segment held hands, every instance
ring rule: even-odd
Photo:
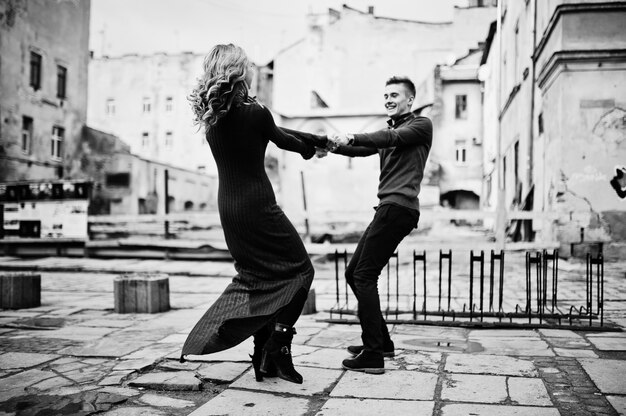
[[[327,136],[328,142],[324,148],[316,147],[316,157],[321,158],[327,156],[328,152],[334,153],[340,146],[350,145],[352,136],[344,133],[332,133]]]

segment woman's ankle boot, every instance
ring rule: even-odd
[[[252,362],[256,381],[263,381],[263,376],[270,377],[276,377],[276,369],[273,363],[268,367],[266,372],[262,373],[260,370],[263,352],[263,348],[270,337],[272,331],[266,324],[253,335],[254,349],[253,355],[250,355]]]
[[[275,365],[277,377],[298,384],[302,384],[303,380],[302,376],[296,371],[293,365],[291,353],[291,344],[295,330],[293,327],[277,323],[263,350],[263,354],[260,369],[260,373],[265,374],[271,370],[272,364]]]

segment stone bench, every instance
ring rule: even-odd
[[[41,306],[41,275],[29,272],[14,272],[10,273],[0,273],[0,309],[18,309],[36,307]]]
[[[169,279],[167,275],[161,274],[130,274],[116,277],[114,281],[114,291],[115,313],[155,313],[170,311],[169,293]]]

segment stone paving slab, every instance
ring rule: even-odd
[[[351,415],[368,416],[391,415],[431,415],[434,409],[434,401],[428,401],[385,400],[379,399],[350,399],[330,398],[315,416],[340,416]]]
[[[502,376],[478,375],[449,374],[443,384],[441,396],[444,400],[467,402],[490,403],[499,403],[504,402],[507,398],[506,377]]]
[[[188,415],[189,416],[208,416],[221,415],[244,416],[297,416],[306,414],[308,408],[309,400],[305,398],[285,397],[278,396],[271,394],[238,390],[234,389],[228,389],[217,396]]]
[[[311,351],[295,355],[296,351],[294,351],[294,359],[293,359],[295,367],[302,366],[307,366],[334,369],[341,369],[343,360],[352,356],[344,349],[324,348],[315,348]],[[299,351],[302,348],[298,348]]]
[[[476,404],[444,404],[442,411],[442,416],[466,416],[470,415],[475,416],[553,416],[561,416],[560,412],[555,408],[545,408],[514,406],[496,405]]]
[[[352,325],[341,326],[341,329],[330,329],[314,336],[306,342],[306,345],[312,346],[334,348],[345,348],[350,345],[357,345],[361,344],[361,332],[360,327]]]
[[[437,372],[442,360],[442,354],[437,352],[405,351],[396,349],[396,354],[394,358],[385,360],[385,368],[388,369],[415,370],[422,372]]]
[[[112,371],[98,383],[98,386],[118,386],[122,384],[123,380],[127,378],[130,374],[134,373],[134,370],[125,370],[123,371]]]
[[[598,358],[598,356],[593,350],[579,349],[555,348],[554,349],[555,353],[559,356],[563,357],[586,358]]]
[[[144,394],[139,400],[139,402],[150,405],[150,406],[175,408],[179,409],[184,408],[195,406],[195,402],[191,401],[171,398],[160,395],[152,394]]]
[[[626,415],[626,397],[622,396],[616,396],[608,395],[606,397],[609,402],[614,409],[621,415]]]
[[[187,361],[198,362],[209,362],[226,361],[243,362],[250,361],[249,354],[252,354],[253,350],[253,343],[251,337],[242,343],[230,349],[211,354],[203,355],[189,355],[185,357]],[[169,358],[178,360],[180,357],[180,350],[179,350],[167,356]],[[294,345],[294,350],[298,349]]]
[[[79,322],[75,325],[80,326],[102,328],[123,328],[135,325],[136,322],[123,319],[114,319],[108,318],[106,319],[95,319]]]
[[[395,344],[395,349],[403,349],[413,351],[451,352],[468,352],[481,351],[483,347],[479,344],[470,342],[466,339],[459,339],[454,336],[449,338],[443,337],[426,337],[417,335],[409,335],[393,334],[392,338]]]
[[[45,362],[51,361],[59,357],[59,355],[53,354],[43,354],[19,352],[10,352],[0,355],[0,369],[5,370],[10,369],[27,368],[39,365]]]
[[[24,331],[20,333],[20,336],[25,337],[49,338],[60,339],[65,339],[79,341],[85,341],[83,342],[98,340],[116,330],[113,328],[107,328],[81,327],[72,325],[72,326],[53,330],[41,331]]]
[[[450,354],[447,358],[445,366],[445,371],[453,373],[486,374],[537,377],[538,373],[532,361],[524,360],[512,357],[504,356],[495,356],[456,354]]]
[[[171,412],[165,410],[161,410],[146,406],[142,407],[129,407],[126,406],[118,408],[99,414],[107,416],[171,416]]]
[[[202,380],[210,380],[222,382],[231,382],[240,376],[251,367],[251,364],[231,362],[219,362],[215,363],[203,363],[197,371],[197,373]]]
[[[596,348],[601,351],[626,351],[626,338],[616,337],[590,337],[589,340],[594,346]]]
[[[138,359],[128,359],[120,360],[117,365],[113,366],[113,371],[134,370],[138,371],[147,368],[151,366],[155,363],[155,358],[142,358]]]
[[[582,336],[570,330],[562,329],[548,329],[542,328],[537,330],[539,333],[547,337],[556,338],[563,338],[582,339]]]
[[[482,346],[483,350],[481,353],[492,355],[527,356],[554,356],[555,354],[550,348],[548,343],[540,339],[535,339],[531,337],[513,338],[499,338],[491,336],[481,338],[475,337],[469,339]]]
[[[520,405],[543,406],[553,406],[545,386],[541,379],[532,378],[510,377],[507,379],[509,395],[512,401]]]
[[[330,397],[348,397],[382,399],[417,400],[433,400],[437,381],[437,374],[414,371],[389,370],[381,375],[372,375],[359,372],[347,371],[331,392]]]
[[[185,371],[186,372],[161,372],[149,373],[141,376],[136,379],[129,382],[129,386],[141,387],[159,390],[193,391],[200,390],[200,381],[196,378],[194,373]]]
[[[158,344],[154,345],[149,345],[143,348],[139,349],[121,357],[121,358],[126,359],[150,359],[157,360],[168,356],[172,354],[176,354],[180,355],[180,351],[181,345],[163,344]]]
[[[90,343],[85,345],[65,348],[60,351],[61,354],[86,357],[105,357],[118,358],[126,356],[132,352],[140,349],[151,343],[148,341],[136,341],[129,339],[125,341],[114,338],[105,338],[98,341]]]
[[[342,374],[341,370],[326,369],[307,367],[299,367],[298,371],[303,377],[305,381],[303,384],[297,384],[286,381],[276,377],[270,378],[266,378],[261,382],[256,382],[253,370],[249,370],[233,383],[229,386],[232,388],[245,389],[259,391],[306,396],[321,394],[329,389],[339,378]]]
[[[580,363],[589,376],[603,394],[626,394],[626,361],[601,359],[579,359]]]

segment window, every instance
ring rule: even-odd
[[[167,147],[171,147],[173,143],[173,134],[171,131],[167,131],[165,135],[165,146]]]
[[[126,172],[121,172],[117,173],[106,173],[105,179],[105,183],[107,187],[122,187],[126,188],[130,187],[130,173]]]
[[[57,65],[57,98],[62,99],[66,99],[66,91],[67,73],[67,69],[61,65]]]
[[[22,134],[21,147],[23,152],[30,155],[31,150],[33,130],[33,119],[27,116],[23,116],[22,123]]]
[[[457,119],[467,119],[467,95],[456,95],[455,115]]]
[[[143,100],[143,113],[150,113],[151,111],[151,99],[148,97],[144,97]]]
[[[40,54],[31,51],[30,56],[30,86],[35,90],[41,89],[42,65],[42,57]]]
[[[465,163],[467,159],[467,144],[466,140],[456,140],[455,145],[455,159],[457,163]]]
[[[116,109],[115,100],[111,98],[109,99],[107,99],[105,105],[105,114],[110,115],[114,115],[116,111]]]
[[[65,129],[61,127],[57,126],[53,126],[52,132],[51,143],[51,157],[57,159],[61,159],[62,155],[62,146],[64,138]]]
[[[142,146],[144,147],[148,147],[149,143],[149,133],[147,132],[143,132],[142,135]]]
[[[166,98],[165,108],[166,112],[171,112],[173,109],[173,97],[169,96]]]

